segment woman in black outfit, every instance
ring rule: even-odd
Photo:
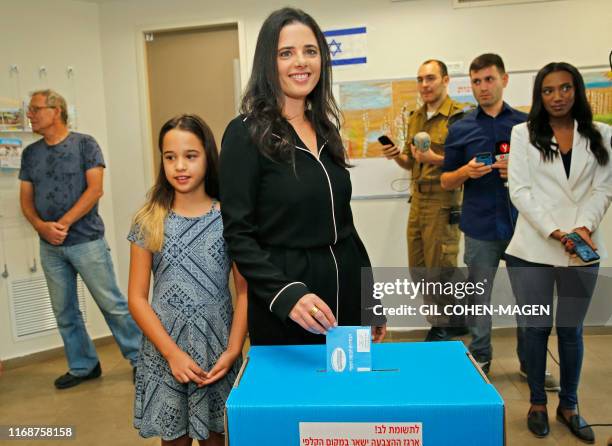
[[[231,256],[248,282],[249,290],[248,316],[251,344],[309,344],[326,342],[323,333],[337,325],[361,325],[362,317],[371,315],[371,292],[361,305],[361,267],[370,267],[368,255],[355,229],[350,206],[351,186],[347,162],[338,129],[340,120],[339,111],[331,93],[331,64],[327,43],[318,25],[308,14],[296,9],[284,8],[271,14],[264,23],[258,37],[251,77],[241,105],[242,114],[230,122],[223,137],[220,164],[220,182],[225,236]],[[378,321],[373,328],[374,341],[381,341],[385,333],[384,321]],[[364,274],[364,284],[371,284],[371,274]]]

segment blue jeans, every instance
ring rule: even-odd
[[[490,304],[493,283],[500,261],[510,240],[485,241],[472,238],[466,235],[465,244],[464,263],[468,266],[469,274],[468,281],[473,282],[483,282],[485,291],[482,295],[472,294],[469,304],[484,305]],[[483,363],[491,361],[492,357],[491,332],[492,326],[492,316],[476,316],[468,324],[472,337],[469,349],[476,361]]]
[[[566,409],[575,410],[577,402],[577,392],[584,350],[582,337],[583,323],[597,280],[598,264],[581,267],[557,267],[529,262],[512,256],[506,256],[508,271],[515,296],[519,305],[546,305],[552,308],[554,292],[556,286],[558,299],[555,319],[560,363],[560,378],[559,407]],[[547,398],[544,386],[547,354],[548,339],[552,329],[553,319],[552,314],[548,316],[523,317],[525,341],[523,348],[525,356],[525,363],[531,395],[530,400],[531,404],[547,404]]]
[[[128,359],[132,366],[136,365],[142,333],[129,314],[126,300],[118,287],[108,246],[104,238],[95,241],[69,246],[54,246],[40,241],[40,258],[45,275],[53,310],[64,345],[70,373],[75,376],[85,376],[95,367],[99,360],[92,341],[86,330],[82,315],[78,306],[77,291],[77,273],[80,275],[102,313],[124,357]]]

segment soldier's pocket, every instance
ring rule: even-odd
[[[449,205],[443,204],[439,209],[437,217],[437,227],[436,232],[439,239],[445,239],[452,236],[455,231],[452,230],[458,226],[450,224],[451,214],[454,208]]]
[[[442,243],[441,250],[441,267],[457,267],[457,258],[459,250],[458,241],[452,240],[446,240]]]
[[[440,267],[453,267],[457,266],[457,257],[459,249],[459,243],[460,233],[457,224],[450,224],[450,220],[454,207],[448,206],[444,206],[440,208],[440,229],[437,235],[442,243],[440,247]]]

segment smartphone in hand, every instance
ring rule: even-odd
[[[591,262],[600,259],[600,256],[584,241],[580,235],[575,232],[566,235],[573,242],[574,246],[574,251],[579,258],[584,262]]]
[[[481,152],[476,154],[475,158],[477,162],[482,163],[485,165],[492,165],[493,163],[493,158],[491,153],[489,152]]]
[[[383,145],[395,145],[395,144],[389,137],[385,135],[382,135],[378,137],[378,141]]]

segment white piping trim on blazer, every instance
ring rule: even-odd
[[[337,261],[335,255],[333,251],[332,245],[328,245],[333,258],[336,270],[336,314],[335,316],[338,323],[339,319],[339,273]]]
[[[335,216],[335,208],[334,204],[333,191],[328,173],[320,159],[320,155],[327,142],[325,140],[319,150],[318,156],[317,156],[307,149],[294,145],[295,149],[301,150],[313,156],[322,168],[327,180],[330,193],[332,216],[334,231],[334,246],[337,242],[337,236],[338,238]],[[338,320],[339,308],[339,272],[337,262],[330,244],[330,248],[336,271],[336,299],[337,303],[336,308],[336,320]],[[273,132],[272,135],[280,139],[282,138]],[[278,296],[278,293],[270,305],[270,308]],[[287,285],[288,286],[294,283]]]
[[[326,169],[323,164],[320,160],[320,155],[327,142],[326,140],[319,150],[319,157],[315,156],[311,151],[295,145],[296,148],[303,151],[308,153],[314,157],[321,166],[325,174],[327,179],[330,192],[331,202],[332,214],[334,229],[334,246],[337,242],[337,230],[335,218],[335,212],[333,196],[333,192],[330,179]],[[338,322],[339,308],[339,272],[337,263],[336,258],[331,245],[329,245],[330,250],[334,263],[336,271],[336,319]]]
[[[331,205],[332,215],[334,230],[334,240],[333,244],[335,245],[337,242],[337,229],[335,217],[335,209],[334,204],[333,191],[328,173],[323,164],[320,160],[320,154],[328,141],[325,141],[319,150],[319,157],[314,155],[311,151],[303,148],[296,145],[295,147],[300,150],[304,151],[312,155],[321,166],[325,174],[327,180],[330,193]]]
[[[269,306],[269,310],[272,311],[272,307],[274,303],[276,300],[284,290],[290,286],[297,284],[301,284],[305,286],[307,286],[302,282],[293,282],[284,286],[275,296],[272,300]]]
[[[321,152],[327,143],[325,140],[322,145],[319,149],[319,156],[317,156],[309,150],[296,145],[294,147],[307,153],[314,157],[316,161],[320,164],[325,174],[327,180],[330,193],[332,216],[334,230],[334,246],[337,242],[337,229],[335,217],[335,209],[334,204],[333,191],[328,173],[323,164],[320,160],[320,156]],[[272,133],[272,135],[280,139],[282,139],[278,134]]]

